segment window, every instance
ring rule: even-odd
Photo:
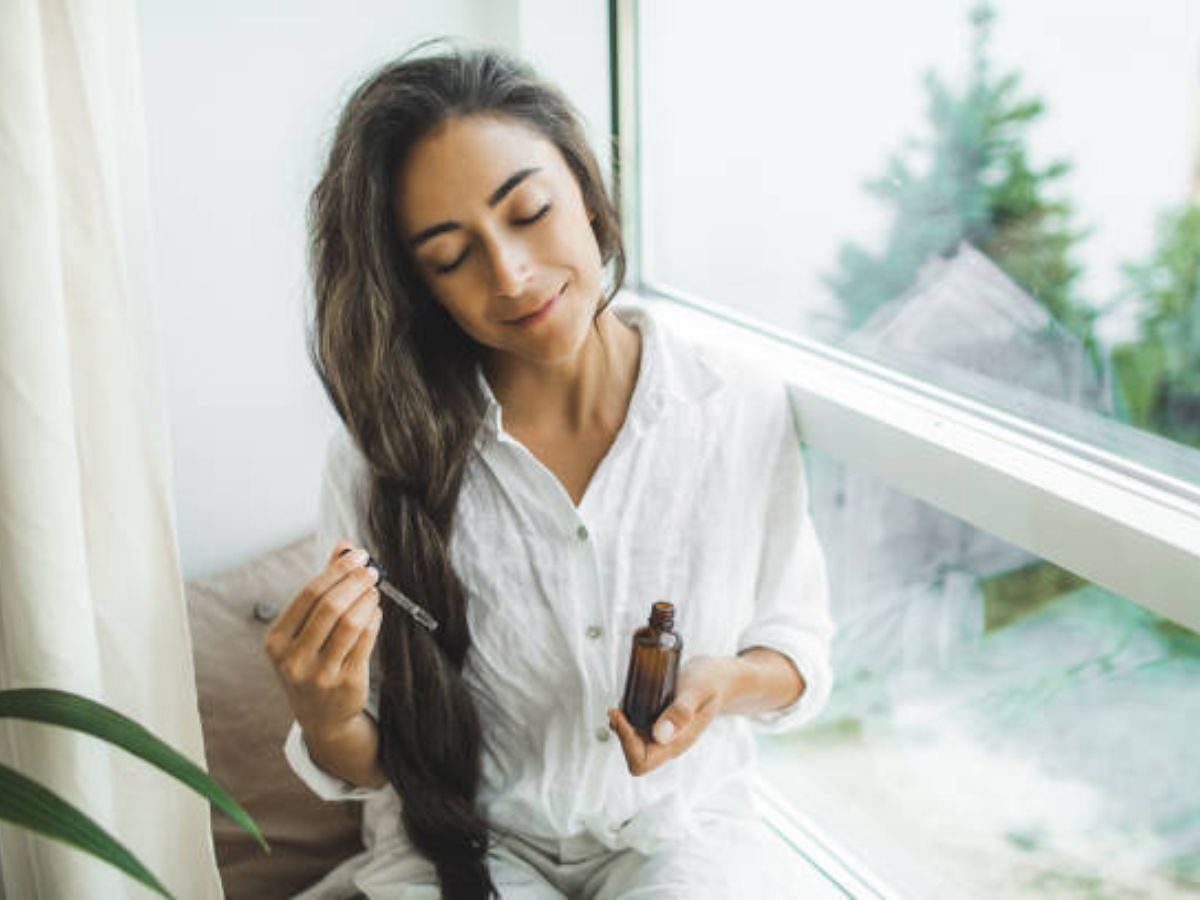
[[[1190,749],[1200,735],[1195,685],[1200,664],[1200,403],[1200,213],[1196,204],[1200,9],[1185,1],[981,5],[973,2],[852,0],[834,7],[618,2],[622,193],[639,291],[699,338],[739,343],[791,381],[806,429],[813,511],[831,565],[837,685],[828,712],[805,733],[761,743],[768,786],[825,848],[843,848],[864,897],[880,884],[904,896],[937,896],[951,883],[959,896],[1166,897],[1200,891],[1200,773]],[[979,123],[989,113],[1005,120],[990,132]]]
[[[786,330],[825,340],[921,378],[1038,420],[1037,399],[1054,398],[1080,410],[1060,430],[1154,466],[1164,449],[1097,435],[1096,417],[1133,425],[1188,447],[1200,447],[1200,100],[1200,7],[1186,0],[982,4],[973,0],[922,0],[898,5],[876,0],[786,6],[755,0],[736,6],[666,0],[636,4],[640,260],[643,284],[674,294],[694,295]]]
[[[839,565],[836,613],[842,629],[833,661],[839,682],[828,710],[813,727],[790,739],[762,739],[759,766],[774,789],[903,897],[943,897],[951,884],[957,897],[1180,897],[1200,888],[1200,799],[1192,786],[1200,783],[1200,762],[1193,751],[1200,712],[1200,636],[1047,563],[868,481],[859,481],[841,512],[851,519],[869,507],[890,525],[903,515],[926,536],[942,531],[945,566],[909,550],[910,531],[877,529],[875,544],[848,569],[844,546],[832,556]]]

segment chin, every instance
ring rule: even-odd
[[[550,365],[565,362],[574,358],[582,345],[582,341],[573,340],[570,335],[561,334],[545,335],[524,345],[517,353],[533,362]]]
[[[524,340],[516,341],[510,352],[534,362],[545,364],[556,364],[571,360],[579,353],[586,342],[591,325],[590,319],[568,323],[557,323],[559,327],[545,329],[541,332],[524,336]]]

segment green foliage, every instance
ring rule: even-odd
[[[1065,200],[1048,198],[1048,189],[1070,171],[1070,164],[1061,160],[1039,170],[1030,163],[1024,141],[1027,128],[1045,113],[1042,100],[1019,96],[1020,78],[1015,72],[1000,76],[993,73],[986,55],[994,13],[987,3],[979,3],[970,14],[974,33],[971,73],[964,91],[957,93],[932,71],[925,77],[931,135],[890,158],[885,176],[867,184],[866,189],[895,209],[883,251],[876,256],[854,242],[845,244],[839,252],[839,273],[825,279],[841,301],[848,326],[857,327],[877,308],[901,294],[915,282],[920,266],[935,255],[948,255],[964,240],[984,252],[1070,331],[1082,339],[1097,358],[1092,332],[1095,315],[1075,296],[1073,286],[1081,270],[1070,258],[1071,249],[1087,233],[1071,229],[1072,206]]]
[[[1190,203],[1160,215],[1155,246],[1148,263],[1123,265],[1122,270],[1126,283],[1122,296],[1136,298],[1142,306],[1138,339],[1114,348],[1113,359],[1123,400],[1132,424],[1200,448],[1200,204]]]
[[[252,818],[214,781],[190,761],[134,721],[101,704],[75,694],[49,689],[0,690],[0,718],[14,718],[54,725],[93,735],[124,749],[166,772],[209,800],[255,837],[262,847],[270,849]],[[171,896],[162,884],[123,846],[87,816],[50,791],[6,766],[0,766],[0,818],[69,844],[109,862],[163,896]]]
[[[991,633],[1029,615],[1060,597],[1088,585],[1086,580],[1045,560],[1039,560],[1026,566],[981,579],[978,584],[984,603],[984,633]]]
[[[67,843],[109,862],[164,897],[172,896],[147,868],[123,845],[113,838],[89,817],[46,788],[6,766],[0,764],[0,817],[15,824]]]
[[[1114,346],[1111,355],[1116,381],[1120,391],[1115,404],[1121,419],[1142,428],[1154,430],[1163,382],[1167,373],[1165,355],[1161,346],[1152,342],[1140,341]]]

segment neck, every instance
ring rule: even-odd
[[[570,357],[547,364],[538,364],[506,354],[491,354],[484,358],[484,372],[495,396],[502,407],[506,430],[550,430],[580,433],[598,428],[615,432],[622,422],[637,378],[640,356],[640,339],[636,330],[620,321],[611,308],[606,308],[599,315],[577,352]]]

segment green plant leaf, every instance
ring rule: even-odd
[[[8,767],[0,763],[0,818],[66,843],[108,862],[165,897],[173,896],[137,859],[132,853],[86,815],[46,788]]]
[[[15,718],[55,725],[90,734],[122,748],[157,767],[202,795],[253,836],[264,850],[271,851],[258,827],[244,809],[201,769],[136,722],[104,705],[73,693],[52,689],[28,688],[0,691],[0,718]]]

